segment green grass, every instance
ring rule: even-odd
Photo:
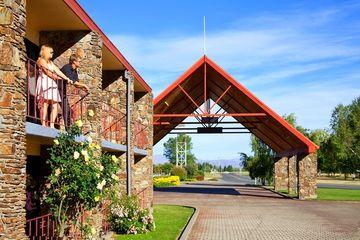
[[[318,188],[317,190],[318,198],[316,199],[321,200],[334,200],[353,201],[360,201],[360,190],[341,189],[327,188]]]
[[[154,205],[154,218],[156,226],[155,231],[144,234],[130,235],[116,235],[116,239],[120,240],[121,239],[127,239],[131,240],[135,239],[138,240],[149,239],[156,240],[160,239],[163,240],[173,240],[178,239],[183,229],[192,215],[195,209],[189,207],[170,205]]]

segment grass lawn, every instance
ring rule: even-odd
[[[360,190],[341,189],[327,188],[318,188],[317,190],[318,198],[316,199],[321,200],[335,200],[360,201]]]
[[[135,239],[139,240],[148,239],[159,240],[157,239],[166,240],[173,240],[178,239],[183,229],[192,215],[195,209],[189,207],[170,205],[154,205],[154,218],[156,227],[155,231],[144,234],[130,235],[116,235],[116,239],[127,239],[131,240]]]

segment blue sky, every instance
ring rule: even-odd
[[[226,0],[222,1],[208,0],[192,1],[188,0],[170,1],[93,1],[79,0],[83,7],[149,84],[156,96],[170,84],[199,58],[203,53],[203,15],[207,17],[207,55],[249,89],[270,107],[281,115],[295,113],[300,124],[309,129],[328,128],[332,109],[339,103],[349,104],[351,100],[360,95],[360,1],[256,1],[244,1]],[[194,153],[200,159],[212,159],[235,158],[238,152],[250,152],[249,135],[219,135],[205,136],[193,135]],[[154,154],[162,154],[162,141],[154,147]]]

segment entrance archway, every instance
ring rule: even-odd
[[[159,95],[154,100],[154,144],[176,129],[179,124],[191,125],[187,129],[193,133],[215,133],[219,134],[234,133],[241,133],[247,130],[260,139],[277,153],[275,161],[275,190],[287,189],[292,193],[297,187],[299,199],[316,198],[317,157],[316,152],[319,147],[294,128],[247,89],[228,74],[214,62],[204,55],[182,75]],[[231,117],[243,126],[229,130],[222,121],[227,117]],[[194,122],[183,122],[187,117],[194,117],[202,127],[190,127]],[[219,106],[217,112],[213,111],[215,104]]]

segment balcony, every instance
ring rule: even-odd
[[[104,149],[111,152],[126,152],[126,114],[122,113],[120,110],[104,102],[102,103],[101,124],[101,134],[103,139],[102,144]]]

